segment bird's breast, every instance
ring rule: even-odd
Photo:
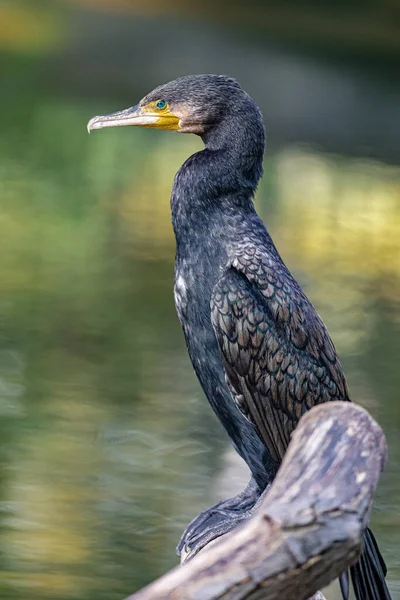
[[[191,239],[177,245],[177,252],[175,264],[175,273],[174,294],[177,313],[184,328],[191,324],[196,323],[197,329],[201,329],[205,324],[205,320],[211,326],[210,302],[213,288],[221,276],[228,259],[226,251],[209,236],[193,235]]]

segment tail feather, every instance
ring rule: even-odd
[[[385,576],[387,571],[385,563],[377,545],[375,538],[371,531],[367,528],[364,535],[364,548],[357,563],[350,568],[350,573],[355,595],[357,600],[392,600],[385,581]]]
[[[349,600],[349,596],[350,592],[349,587],[349,575],[348,571],[346,571],[340,575],[339,579],[340,587],[343,599],[344,600]]]

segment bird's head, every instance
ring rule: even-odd
[[[250,99],[235,80],[226,76],[218,75],[194,75],[180,78],[158,87],[148,94],[135,106],[118,112],[93,117],[88,124],[88,131],[107,127],[132,126],[149,127],[174,131],[184,133],[192,133],[203,136],[228,115],[243,107],[243,102]]]

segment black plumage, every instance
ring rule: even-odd
[[[189,158],[176,174],[171,197],[172,220],[176,239],[175,302],[194,369],[210,403],[236,448],[251,469],[252,479],[243,493],[204,512],[188,527],[178,548],[180,553],[189,548],[192,552],[249,516],[275,475],[289,442],[290,436],[302,414],[316,404],[333,400],[350,401],[345,378],[333,344],[320,317],[283,262],[253,204],[253,196],[262,173],[265,138],[262,116],[256,104],[232,78],[213,75],[200,75],[182,78],[159,87],[144,98],[136,107],[111,115],[95,117],[89,122],[89,129],[128,124],[162,128],[201,135],[206,148]],[[365,537],[365,549],[360,561],[350,570],[357,600],[382,600],[390,597],[384,578],[386,569],[372,534],[367,530]],[[343,578],[342,589],[346,597],[346,582]]]
[[[349,400],[347,386],[332,343],[323,323],[294,280],[281,265],[281,261],[271,248],[268,253],[258,240],[248,242],[238,253],[231,266],[215,285],[211,300],[212,322],[217,340],[222,353],[227,378],[233,398],[241,412],[254,424],[259,435],[267,447],[273,460],[279,465],[287,448],[291,434],[302,414],[316,404],[332,400]]]

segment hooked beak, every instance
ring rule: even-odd
[[[130,126],[153,127],[164,129],[179,130],[179,118],[168,111],[162,114],[150,111],[137,105],[127,109],[106,115],[95,116],[88,122],[87,127],[89,133],[95,129],[100,129],[108,127]]]

